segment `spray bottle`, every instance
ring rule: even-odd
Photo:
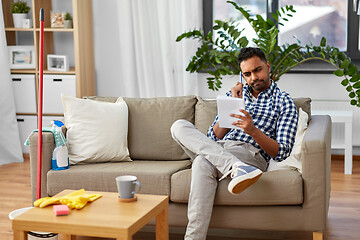
[[[68,169],[69,167],[69,162],[68,151],[66,143],[66,140],[62,132],[61,128],[64,124],[60,121],[52,121],[52,132],[54,133],[55,143],[56,146],[53,152],[52,159],[52,169],[55,170],[61,170]]]

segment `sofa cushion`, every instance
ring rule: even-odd
[[[127,145],[128,117],[128,110],[126,104],[123,99],[119,98],[118,102],[114,103],[93,101],[86,99],[81,99],[61,94],[64,110],[65,124],[67,128],[66,136],[68,141],[69,153],[69,159],[71,164],[76,164],[80,162],[97,162],[120,161],[131,161],[129,157],[129,151]]]
[[[198,98],[198,100],[195,106],[195,125],[202,133],[206,134],[209,127],[213,122],[217,113],[217,107],[216,100],[205,100],[200,97],[196,97]]]
[[[284,160],[280,162],[275,161],[272,159],[270,159],[267,171],[271,171],[283,169],[287,169],[296,170],[302,173],[302,156],[304,152],[301,150],[302,146],[305,135],[308,125],[308,116],[300,107],[299,112],[299,116],[297,126],[297,130],[294,145],[289,157],[288,157]]]
[[[195,125],[199,130],[205,134],[206,134],[207,131],[209,127],[213,122],[216,116],[217,112],[217,105],[216,100],[212,99],[208,100],[205,100],[198,96],[197,98],[198,100],[195,106]],[[308,114],[309,118],[308,117],[308,122],[310,121],[311,111],[311,99],[309,98],[293,98],[296,105],[298,112],[300,107]]]
[[[231,178],[227,178],[219,182],[215,198],[214,205],[244,205],[248,206],[261,205],[295,205],[302,204],[303,200],[303,182],[301,174],[297,171],[285,170],[276,170],[278,171],[265,172],[257,182],[239,195],[234,195],[228,192],[227,187]],[[187,203],[190,191],[191,169],[176,172],[171,178],[171,190],[170,201],[178,203]]]
[[[195,105],[197,101],[196,96],[186,96],[182,97],[146,98],[123,98],[128,105],[129,113],[128,145],[130,153],[130,157],[133,159],[152,160],[176,160],[187,159],[189,158],[178,144],[172,138],[170,130],[171,125],[178,119],[184,119],[194,123]]]
[[[71,166],[68,170],[56,171],[50,170],[47,174],[47,189],[48,195],[52,196],[65,189],[73,189],[75,190],[83,188],[89,191],[100,191],[117,192],[115,177],[122,175],[134,175],[138,177],[138,180],[141,184],[141,189],[139,193],[150,194],[166,195],[170,196],[170,178],[173,173],[190,167],[191,162],[189,160],[175,161],[139,161],[127,162],[97,163],[89,164],[82,164]]]
[[[310,121],[311,115],[311,98],[293,98],[294,101],[298,112],[299,112],[299,108],[302,108],[303,111],[308,114],[308,122]]]

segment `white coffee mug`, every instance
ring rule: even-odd
[[[141,186],[140,182],[137,181],[137,176],[125,175],[124,176],[120,176],[116,177],[116,182],[118,190],[119,196],[119,198],[128,199],[134,198],[134,194],[140,190]],[[136,188],[137,185],[137,190]]]

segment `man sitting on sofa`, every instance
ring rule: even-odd
[[[211,216],[217,185],[217,179],[221,176],[220,181],[230,174],[232,179],[227,187],[232,194],[238,194],[256,182],[267,168],[269,160],[281,161],[290,155],[295,139],[297,124],[297,113],[294,101],[287,92],[282,92],[270,78],[270,65],[262,51],[258,48],[241,48],[238,59],[241,71],[247,84],[238,83],[225,95],[245,99],[245,110],[240,110],[238,114],[230,115],[239,119],[232,124],[242,129],[219,128],[218,115],[208,131],[207,137],[203,134],[191,123],[185,120],[177,120],[171,127],[172,136],[182,147],[187,154],[193,159],[191,185],[188,207],[188,224],[185,239],[205,239]]]

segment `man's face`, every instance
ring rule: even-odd
[[[270,66],[269,62],[266,63],[262,61],[259,57],[255,56],[254,56],[240,63],[240,67],[243,75],[248,85],[252,88],[253,92],[253,94],[255,93],[256,95],[261,92],[265,90],[271,85],[270,76]]]

